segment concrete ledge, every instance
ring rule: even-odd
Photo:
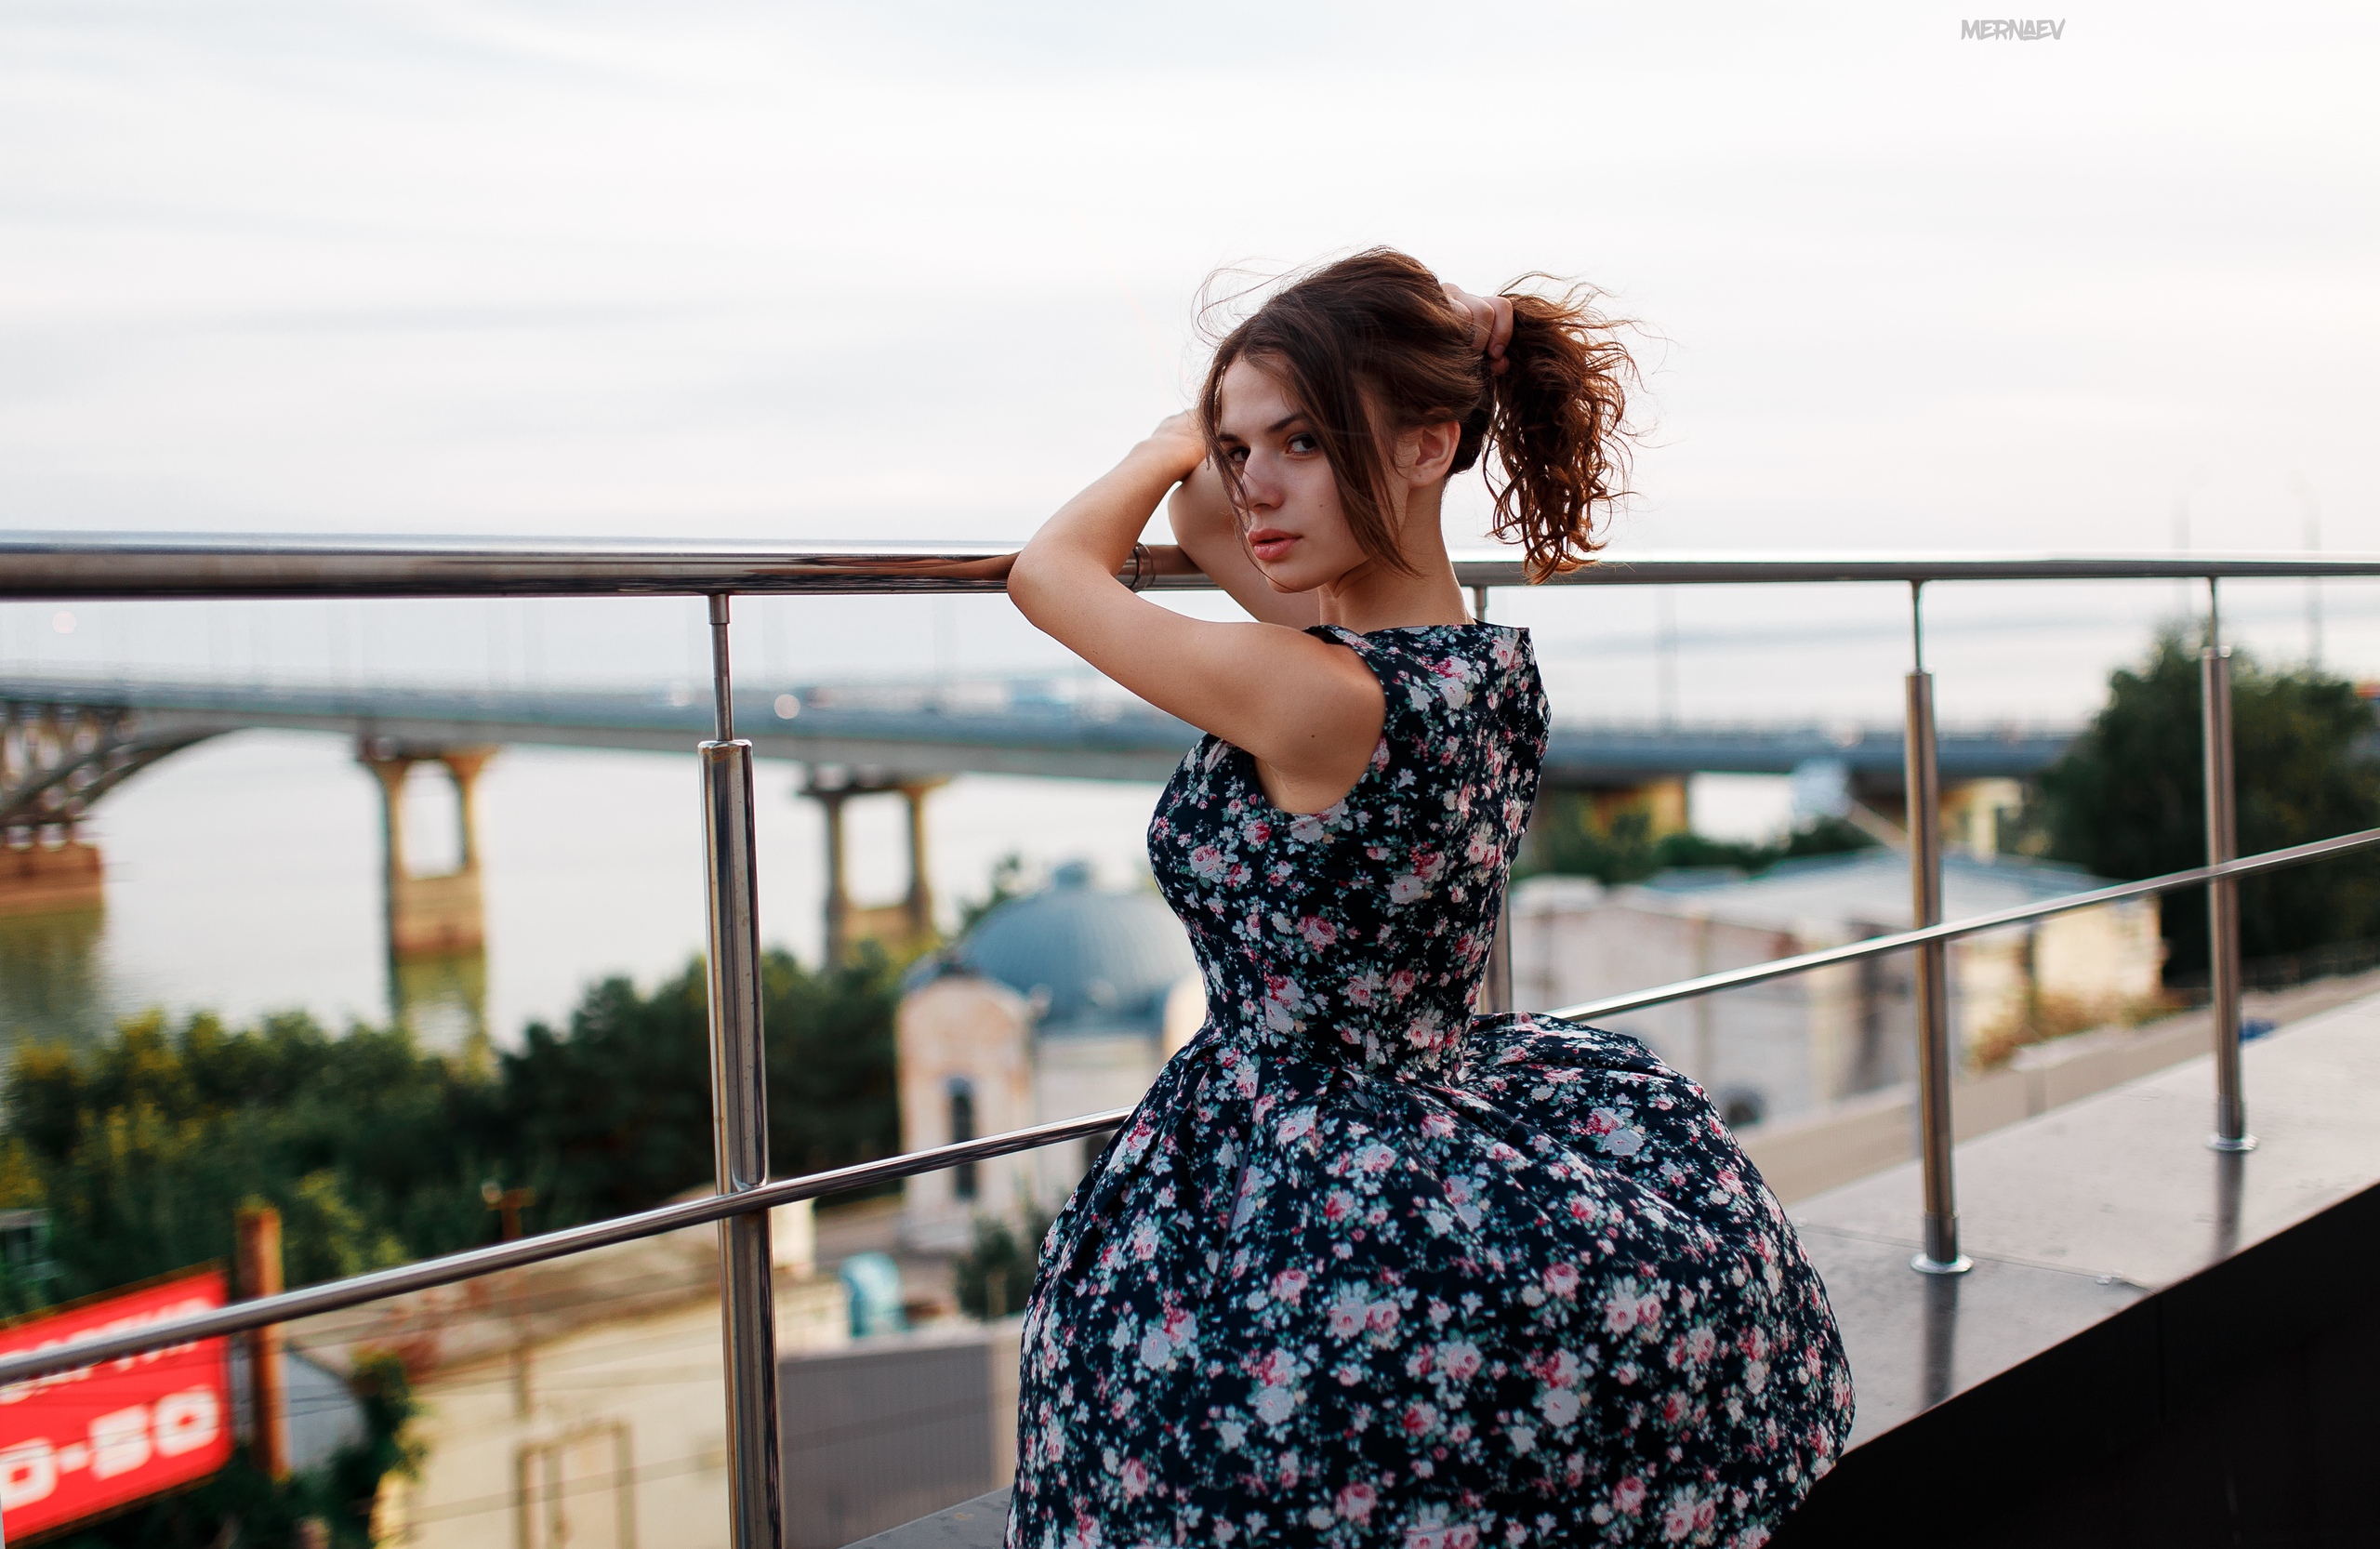
[[[2371,1397],[2380,1381],[2380,1187],[2373,1187],[2175,1286],[2150,1294],[1854,1448],[1773,1541],[1774,1549],[1893,1542],[1914,1522],[1927,1521],[1926,1542],[1952,1549],[2098,1549],[2102,1546],[2367,1545],[2376,1541],[2366,1477],[2375,1440]],[[1938,1381],[1958,1363],[1950,1345],[1972,1329],[2004,1337],[2072,1290],[2044,1291],[2040,1278],[2058,1275],[1983,1261],[1968,1282],[1937,1281],[1921,1288],[1934,1359],[1920,1380]]]
[[[1953,1136],[1963,1143],[2206,1053],[2212,1035],[2211,1016],[2203,1010],[2174,1016],[2136,1028],[2108,1028],[2020,1049],[2006,1067],[1954,1083]],[[1900,1085],[1851,1099],[1794,1119],[1740,1129],[1736,1138],[1780,1200],[1791,1205],[1916,1157],[1914,1088]],[[2365,974],[2243,998],[2244,1015],[2278,1024],[2292,1024],[2380,990],[2380,975]]]
[[[1921,1522],[1928,1543],[1956,1546],[2360,1544],[2375,1542],[2365,1478],[2376,1438],[2371,1397],[2380,1374],[2380,1005],[2368,1000],[2254,1044],[2245,1052],[2246,1092],[2259,1149],[2242,1156],[2207,1149],[2213,1075],[2204,1056],[1959,1147],[1963,1243],[1977,1268],[1964,1278],[1922,1278],[1906,1267],[1917,1242],[1918,1176],[1911,1165],[1807,1201],[1794,1212],[1839,1312],[1860,1398],[1853,1448],[1774,1542],[1791,1546],[1896,1542]]]
[[[846,1549],[997,1549],[1002,1541],[1011,1492],[1005,1488],[848,1545]]]

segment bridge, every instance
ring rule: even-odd
[[[390,952],[401,960],[475,950],[482,937],[472,788],[490,748],[523,745],[681,753],[708,732],[714,707],[684,687],[486,689],[178,679],[16,676],[0,682],[7,735],[0,761],[0,912],[88,907],[99,902],[99,858],[77,829],[105,794],[165,757],[220,735],[267,727],[349,737],[383,787]],[[828,821],[827,944],[836,956],[865,936],[908,942],[931,932],[923,808],[929,793],[956,774],[983,774],[1151,782],[1163,781],[1199,735],[1195,728],[1092,678],[1015,676],[928,682],[809,683],[740,690],[734,718],[758,757],[800,763]],[[1897,814],[1903,774],[1903,731],[1898,725],[1556,722],[1543,772],[1547,788],[1583,793],[1601,815],[1644,809],[1658,832],[1686,825],[1685,778],[1698,773],[1783,774],[1822,767],[1866,804]],[[842,806],[850,798],[898,793],[910,804],[911,886],[900,903],[873,910],[853,906],[843,884]],[[2034,775],[2056,760],[2074,734],[2071,728],[2013,725],[1943,729],[1938,752],[1948,807],[1962,813],[1961,792]],[[439,763],[455,784],[461,812],[460,868],[444,876],[416,876],[405,864],[400,793],[415,763]]]
[[[738,691],[735,722],[759,756],[830,768],[886,770],[919,775],[990,774],[1162,782],[1200,734],[1184,722],[1079,678],[1014,677],[935,682],[799,684]],[[276,728],[348,735],[361,745],[535,745],[681,753],[710,727],[711,701],[686,689],[472,689],[19,676],[0,680],[0,702],[46,714],[70,712],[104,719],[108,746],[179,747],[238,729]],[[1863,790],[1897,791],[1902,776],[1903,730],[1898,724],[1556,722],[1544,770],[1555,788],[1603,789],[1698,773],[1788,774],[1817,761],[1841,764]],[[2076,728],[2016,723],[1941,729],[1940,767],[1945,780],[2032,777],[2056,760]],[[22,826],[13,781],[0,801],[0,826]]]

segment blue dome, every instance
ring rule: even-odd
[[[1196,960],[1181,924],[1162,899],[1152,892],[1108,892],[1091,887],[1087,867],[1062,867],[1051,888],[1002,905],[982,918],[949,955],[957,967],[1000,982],[1043,1007],[1038,1027],[1042,1033],[1162,1032],[1165,1000],[1176,983],[1197,972]]]

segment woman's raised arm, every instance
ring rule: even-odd
[[[1289,811],[1318,811],[1346,793],[1368,763],[1385,713],[1380,683],[1352,650],[1277,623],[1213,623],[1188,618],[1134,594],[1115,578],[1159,501],[1205,460],[1208,449],[1188,416],[1175,416],[1049,520],[1014,561],[1006,589],[1027,619],[1142,698],[1253,754],[1269,797]]]

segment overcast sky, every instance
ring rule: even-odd
[[[2168,548],[2298,548],[2317,510],[2326,548],[2380,550],[2380,478],[2372,457],[2380,351],[2380,14],[2364,6],[2093,6],[2043,42],[1962,41],[1958,12],[1934,5],[899,5],[13,1],[0,15],[0,515],[7,527],[1016,538],[1169,411],[1197,369],[1191,299],[1219,265],[1286,266],[1385,241],[1475,289],[1535,270],[1590,279],[1643,324],[1649,443],[1620,549]],[[1891,708],[1901,602],[1872,589],[1853,599],[1682,599],[1689,711]],[[1945,713],[2069,712],[2177,598],[2166,588],[1946,599]],[[1574,594],[1516,601],[1578,705],[1648,708],[1650,599]],[[788,656],[819,671],[924,660],[921,603],[787,613]],[[2333,589],[2329,655],[2380,675],[2380,605]],[[969,664],[1044,658],[990,601],[960,608]],[[2274,654],[2305,649],[2295,590],[2241,603]],[[0,655],[70,650],[14,608]],[[547,656],[601,656],[558,623]]]

